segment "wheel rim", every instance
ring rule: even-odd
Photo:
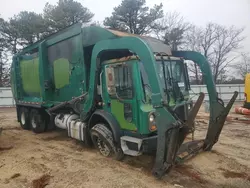
[[[23,126],[26,122],[25,119],[25,113],[23,111],[21,114],[21,122]]]
[[[34,129],[37,127],[37,122],[35,118],[35,116],[33,116],[31,120],[31,124]]]
[[[111,153],[111,151],[107,145],[99,138],[97,140],[97,145],[99,150],[102,155],[106,157],[110,155]]]

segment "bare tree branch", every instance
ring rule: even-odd
[[[242,28],[238,29],[233,26],[232,25],[229,29],[223,26],[218,26],[216,30],[215,37],[216,35],[216,40],[213,46],[213,54],[211,57],[211,59],[213,63],[213,68],[214,80],[216,81],[223,69],[224,69],[233,61],[228,60],[230,55],[232,55],[232,52],[240,48],[240,43],[245,39],[241,35],[244,29]],[[233,59],[237,59],[235,58],[233,57]]]
[[[186,32],[190,27],[191,25],[187,22],[184,19],[179,13],[175,12],[170,12],[165,15],[164,18],[161,19],[156,22],[152,27],[152,29],[156,35],[158,39],[164,40],[166,44],[168,44],[173,48],[171,49],[176,50],[181,47],[181,46],[184,42]]]
[[[211,66],[214,78],[216,82],[225,78],[226,77],[221,75],[226,74],[226,69],[230,66],[232,62],[239,57],[233,53],[241,48],[240,44],[245,39],[242,36],[243,28],[236,28],[233,26],[227,27],[213,23],[208,23],[205,28],[200,28],[193,26],[190,31],[186,36],[186,40],[187,42],[185,48],[193,50],[198,51],[204,55],[207,59]]]
[[[236,73],[240,75],[242,79],[244,79],[246,74],[249,73],[250,73],[250,54],[248,53],[241,53],[240,57],[241,55],[241,57],[239,61],[238,61],[233,65],[231,67],[236,69]]]

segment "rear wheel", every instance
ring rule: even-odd
[[[20,114],[20,124],[23,129],[27,130],[31,129],[30,128],[29,112],[28,109],[24,107],[21,107],[19,112]]]
[[[31,128],[34,133],[41,133],[45,131],[46,126],[46,122],[45,117],[42,112],[36,109],[32,109],[30,113],[30,122]]]
[[[112,157],[116,159],[117,160],[122,160],[124,156],[124,155],[121,149],[120,148],[116,148],[113,140],[113,136],[111,131],[103,124],[96,124],[90,131],[91,138],[93,143],[95,146],[103,156],[108,157]]]
[[[54,123],[55,119],[55,116],[51,116],[46,113],[45,113],[43,117],[45,118],[46,124],[45,131],[51,131],[56,129],[55,122]]]

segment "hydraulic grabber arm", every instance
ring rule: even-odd
[[[205,140],[197,140],[182,144],[188,132],[188,130],[194,121],[200,107],[204,98],[204,94],[202,92],[196,103],[190,113],[188,117],[188,121],[185,123],[179,121],[177,116],[176,118],[172,112],[171,114],[171,109],[167,109],[175,120],[170,121],[169,117],[167,122],[165,119],[165,127],[159,123],[165,118],[161,117],[158,117],[159,122],[158,131],[158,136],[157,151],[155,165],[153,170],[153,174],[158,178],[162,177],[165,173],[169,171],[175,162],[181,162],[186,159],[197,154],[202,150],[208,151],[212,149],[213,145],[217,142],[227,116],[233,104],[237,97],[238,93],[239,92],[235,92],[231,99],[225,108],[223,101],[218,97],[213,79],[211,70],[209,65],[205,57],[199,53],[190,51],[177,51],[173,52],[173,56],[177,57],[181,57],[186,60],[191,60],[199,66],[201,70],[205,80],[209,97],[210,107],[210,117],[208,129]],[[159,108],[158,111],[162,110],[165,108]]]
[[[204,78],[208,93],[209,97],[210,109],[210,117],[208,130],[206,136],[204,143],[204,150],[211,150],[213,146],[218,140],[220,134],[224,124],[227,116],[230,110],[238,95],[238,92],[236,91],[227,105],[225,107],[223,101],[219,98],[218,97],[211,70],[209,64],[204,56],[197,52],[189,51],[175,51],[172,56],[181,57],[186,60],[190,60],[197,64],[200,68]]]

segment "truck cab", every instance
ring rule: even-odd
[[[128,130],[135,131],[141,134],[148,134],[157,130],[157,127],[154,121],[155,116],[154,114],[155,110],[152,104],[152,91],[149,82],[147,73],[145,71],[143,64],[137,56],[130,56],[127,57],[105,61],[102,65],[102,70],[100,83],[101,85],[102,91],[101,95],[103,99],[103,108],[115,115],[123,129]],[[186,65],[182,59],[165,56],[155,56],[156,62],[156,67],[159,75],[161,86],[167,99],[166,103],[181,116],[183,121],[187,121],[187,111],[184,110],[189,102],[189,88],[190,88],[187,69]],[[181,111],[177,108],[183,109]],[[148,124],[148,126],[144,125]]]
[[[102,109],[112,114],[117,120],[124,135],[132,135],[142,141],[142,149],[138,149],[138,145],[133,148],[129,142],[129,137],[127,136],[120,139],[128,139],[126,144],[125,140],[123,146],[127,144],[126,148],[126,152],[130,152],[133,151],[135,155],[139,155],[142,151],[146,153],[153,151],[156,146],[156,142],[154,142],[155,145],[151,144],[151,148],[148,147],[147,142],[143,142],[143,140],[149,140],[151,136],[157,135],[157,127],[155,119],[156,117],[155,110],[152,103],[152,90],[149,83],[149,79],[144,67],[143,63],[138,56],[132,55],[131,56],[115,59],[108,60],[103,62],[100,77],[99,93],[102,100],[99,104]],[[190,108],[191,102],[189,98],[189,91],[190,87],[189,83],[187,67],[183,59],[156,54],[154,57],[156,61],[156,66],[158,74],[159,74],[160,82],[167,100],[165,102],[179,116],[182,121],[187,121],[188,111]],[[156,141],[155,137],[152,138]]]

